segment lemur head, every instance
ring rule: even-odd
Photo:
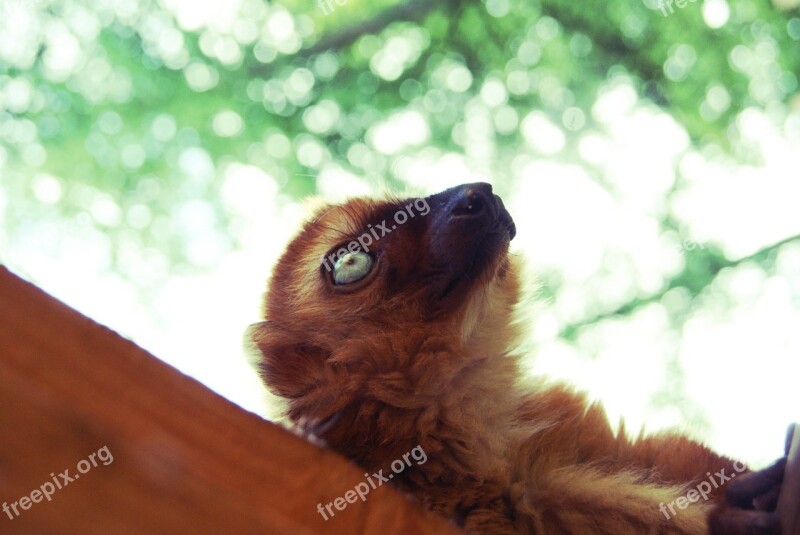
[[[290,418],[318,432],[348,404],[376,400],[403,408],[426,402],[468,359],[502,354],[513,336],[510,315],[518,296],[517,272],[507,250],[516,233],[514,221],[488,183],[462,185],[424,198],[374,200],[362,198],[323,207],[306,223],[275,266],[265,299],[265,321],[251,327],[248,335],[258,351],[260,372],[271,391],[288,400]]]

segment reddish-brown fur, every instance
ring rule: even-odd
[[[479,243],[480,248],[497,248],[486,268],[439,299],[442,267],[434,260],[436,248],[447,247],[432,230],[437,221],[432,216],[415,218],[374,244],[380,256],[370,280],[346,289],[334,287],[319,260],[333,248],[360,235],[370,225],[390,217],[407,201],[355,199],[345,204],[328,206],[318,212],[289,246],[274,270],[265,302],[265,322],[254,327],[251,336],[261,354],[260,370],[269,389],[287,401],[287,415],[298,427],[323,439],[327,445],[369,470],[381,469],[419,444],[427,452],[427,463],[406,470],[392,481],[433,510],[476,533],[507,534],[708,534],[706,523],[714,501],[694,503],[668,520],[658,506],[672,502],[714,472],[735,473],[733,462],[680,435],[666,434],[630,440],[624,432],[614,433],[603,410],[566,386],[522,379],[518,357],[513,351],[522,327],[512,318],[520,293],[518,258],[507,255],[509,236]]]

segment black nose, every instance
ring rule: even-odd
[[[453,217],[465,218],[476,217],[493,216],[496,211],[494,197],[491,184],[485,183],[474,183],[462,186],[456,195],[453,204],[451,204],[450,215]]]
[[[434,234],[446,234],[469,236],[480,236],[485,232],[491,232],[504,230],[508,231],[508,238],[513,239],[516,234],[516,228],[512,219],[499,196],[495,195],[490,184],[482,182],[478,182],[450,188],[427,198],[433,212],[432,216],[428,220]]]

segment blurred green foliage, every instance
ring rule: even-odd
[[[408,3],[352,1],[328,4],[289,0],[277,5],[255,0],[234,1],[225,17],[192,18],[202,3],[53,0],[5,0],[0,6],[3,38],[0,53],[0,168],[7,203],[3,219],[7,240],[31,219],[58,216],[96,227],[109,236],[119,270],[126,273],[117,244],[132,239],[177,268],[193,263],[185,248],[187,229],[174,223],[175,206],[200,198],[212,212],[201,216],[225,230],[231,215],[220,200],[220,172],[230,162],[248,162],[276,178],[286,199],[297,199],[316,192],[315,176],[328,161],[390,187],[404,182],[396,167],[404,153],[424,150],[416,145],[386,154],[364,141],[370,129],[398,110],[413,109],[423,113],[431,131],[427,145],[437,152],[466,152],[465,113],[476,97],[491,101],[496,112],[479,133],[491,151],[475,156],[498,177],[511,176],[514,157],[521,153],[569,161],[576,160],[579,134],[594,126],[591,110],[602,86],[623,75],[640,95],[666,110],[684,126],[694,144],[755,162],[759,156],[742,139],[735,120],[750,105],[780,113],[797,104],[800,34],[797,8],[782,11],[764,0],[719,0],[694,3],[665,16],[656,0],[589,2],[562,0],[413,1]],[[520,123],[531,110],[538,110],[566,133],[566,148],[553,156],[526,149]],[[727,261],[719,251],[707,246],[688,255],[685,269],[665,289],[679,286],[697,295]],[[236,246],[236,231],[221,233],[219,252]],[[31,194],[32,177],[43,173],[52,178],[43,182],[38,197]],[[680,223],[667,218],[663,227],[680,230]],[[40,202],[55,187],[56,203]]]

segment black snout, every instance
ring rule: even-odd
[[[451,295],[456,287],[466,288],[482,273],[496,262],[499,256],[507,253],[508,242],[516,236],[516,227],[499,196],[495,195],[489,183],[473,183],[458,186],[428,197],[431,213],[428,217],[430,256],[434,264],[444,277],[445,287],[440,296]]]

